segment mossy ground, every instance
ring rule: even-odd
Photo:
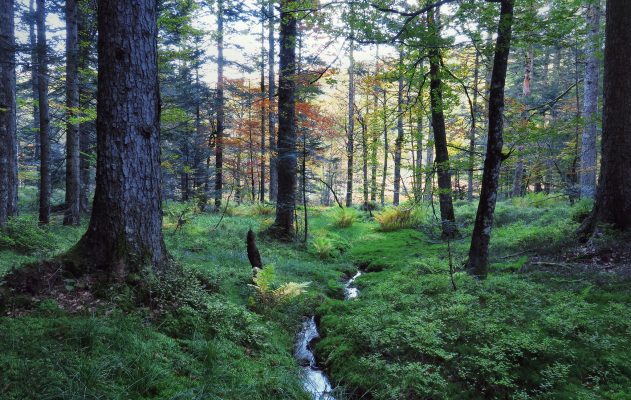
[[[164,229],[167,246],[185,273],[155,287],[154,295],[174,306],[157,310],[139,306],[120,288],[105,291],[103,303],[85,310],[69,309],[53,298],[30,301],[26,311],[0,319],[0,399],[56,398],[159,399],[309,399],[300,386],[300,370],[292,356],[293,339],[302,315],[317,313],[323,339],[316,344],[316,353],[339,388],[340,398],[389,399],[516,398],[631,399],[631,290],[627,280],[614,274],[582,270],[571,273],[531,268],[531,260],[557,256],[574,241],[572,233],[585,204],[570,207],[558,200],[538,199],[500,203],[492,244],[492,272],[485,282],[474,281],[459,269],[467,251],[475,207],[464,202],[455,209],[463,238],[450,242],[456,292],[451,288],[447,243],[439,239],[438,227],[427,209],[420,228],[382,232],[366,214],[358,211],[351,226],[340,228],[338,210],[310,209],[312,238],[308,244],[287,245],[260,239],[258,245],[265,264],[274,264],[279,282],[311,282],[308,292],[298,300],[273,306],[256,304],[245,248],[245,234],[250,227],[259,232],[271,224],[271,216],[265,207],[236,207],[219,223],[218,215],[190,213],[182,229],[174,233],[176,218],[188,205],[168,203]],[[39,228],[26,215],[17,230],[39,229],[43,232],[23,235],[27,250],[0,246],[0,273],[13,266],[51,256],[70,247],[85,228],[67,228],[54,221],[50,228]],[[357,280],[362,292],[356,300],[342,301],[342,280],[359,266],[369,271]],[[78,290],[69,284],[68,293]]]

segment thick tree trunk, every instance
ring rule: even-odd
[[[429,50],[430,70],[430,93],[432,121],[432,126],[434,134],[434,143],[436,155],[435,161],[438,179],[440,212],[441,216],[442,232],[442,236],[452,238],[457,234],[452,197],[451,178],[444,114],[444,105],[443,100],[441,74],[440,70],[441,56],[439,48],[434,47]],[[440,38],[440,33],[434,17],[433,11],[428,12],[428,22],[430,30],[433,30],[436,38]]]
[[[351,207],[353,199],[353,182],[354,150],[354,129],[355,107],[354,103],[355,95],[354,68],[354,53],[353,55],[354,45],[352,36],[350,40],[349,57],[349,67],[348,72],[349,78],[348,101],[347,130],[347,170],[346,193],[346,207]]]
[[[74,250],[86,266],[105,270],[119,280],[131,273],[141,272],[151,268],[156,271],[163,271],[168,265],[168,257],[162,235],[161,176],[160,165],[160,102],[158,86],[156,0],[98,0],[98,47],[97,154],[96,190],[89,228]]]
[[[466,268],[471,275],[480,278],[485,278],[488,271],[488,251],[495,207],[497,198],[501,165],[504,157],[502,153],[503,141],[504,92],[512,32],[514,0],[501,0],[500,17],[494,57],[489,99],[488,141],[480,196]]]
[[[16,47],[14,29],[14,0],[5,0],[0,5],[0,144],[0,227],[5,225],[9,216],[17,215],[17,187],[18,183],[17,172],[17,147],[16,124],[16,73],[15,69],[16,63],[15,59]]]
[[[593,199],[596,191],[597,134],[598,97],[600,68],[599,50],[600,46],[599,40],[600,36],[600,1],[588,0],[586,16],[588,31],[585,47],[586,60],[584,84],[584,94],[583,117],[586,122],[582,135],[581,145],[580,186],[580,197]]]
[[[45,9],[44,0],[37,0],[37,10],[36,14],[37,32],[38,74],[38,92],[39,114],[40,140],[40,176],[39,199],[39,224],[48,224],[50,217],[50,208],[51,184],[50,161],[51,156],[50,151],[49,116],[48,93],[48,67],[45,16],[46,14]]]
[[[395,141],[394,164],[393,200],[393,205],[398,207],[400,198],[401,170],[401,164],[402,148],[404,136],[403,119],[403,92],[404,84],[403,67],[402,62],[403,58],[403,54],[402,50],[399,50],[399,73],[397,97],[397,136]]]
[[[225,117],[224,112],[224,58],[223,54],[224,42],[224,13],[223,0],[218,0],[217,5],[217,70],[216,115],[215,162],[215,181],[214,204],[215,210],[219,210],[221,205],[223,190],[223,142]]]
[[[280,44],[278,103],[279,126],[277,147],[278,151],[277,163],[278,185],[276,216],[275,223],[270,229],[270,233],[275,237],[282,240],[293,240],[295,235],[294,222],[297,178],[296,177],[297,160],[296,147],[296,128],[295,124],[296,58],[297,20],[293,10],[297,0],[281,0]]]
[[[592,232],[597,223],[601,222],[610,224],[617,229],[626,230],[631,229],[631,102],[628,97],[631,92],[631,75],[628,65],[631,55],[631,2],[624,0],[607,0],[606,17],[603,119],[602,146],[602,157],[599,182],[594,209],[580,229],[582,233]]]
[[[76,117],[76,113],[79,106],[78,48],[79,44],[78,37],[78,6],[76,0],[66,0],[65,10],[66,24],[66,185],[65,202],[66,208],[63,225],[80,225],[80,137]]]
[[[274,12],[274,8],[275,0],[268,0],[268,61],[269,65],[268,74],[268,98],[269,108],[268,112],[269,130],[269,148],[270,168],[269,191],[269,197],[272,202],[277,201],[278,185],[278,180],[276,131],[275,94],[276,96],[275,73],[275,52],[274,25],[275,21]]]

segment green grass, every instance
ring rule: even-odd
[[[116,308],[108,305],[89,312],[70,314],[49,300],[38,301],[28,315],[0,318],[0,399],[48,398],[169,399],[308,399],[298,378],[300,370],[292,356],[293,339],[302,315],[319,314],[322,337],[315,350],[342,394],[337,398],[410,399],[548,399],[631,398],[631,284],[610,277],[519,272],[532,255],[556,253],[574,239],[572,235],[587,207],[583,202],[571,207],[555,199],[533,196],[520,200],[499,203],[491,246],[491,274],[485,282],[474,281],[459,269],[467,254],[476,206],[464,203],[455,209],[462,238],[450,242],[457,292],[451,288],[447,244],[439,239],[439,225],[426,215],[419,228],[383,232],[367,213],[353,210],[353,224],[339,224],[339,209],[309,207],[311,236],[308,243],[282,244],[259,238],[257,242],[264,262],[275,266],[275,287],[287,282],[311,282],[306,293],[296,300],[276,305],[263,304],[250,285],[252,276],[245,250],[246,230],[261,231],[272,223],[273,214],[268,207],[238,206],[222,219],[214,214],[196,214],[192,204],[168,203],[164,231],[168,249],[184,270],[153,286],[154,301],[179,307],[161,307],[158,312],[136,306],[131,293],[113,291]],[[41,232],[27,214],[7,238],[22,237],[31,250],[0,249],[0,274],[10,267],[64,251],[78,239],[85,228],[64,228],[57,219]],[[343,301],[342,278],[353,273],[358,266],[368,271],[356,281],[362,292],[356,300]],[[175,232],[176,216],[189,209],[183,228]]]

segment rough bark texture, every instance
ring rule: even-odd
[[[624,0],[608,0],[606,10],[606,34],[605,51],[602,150],[602,157],[599,182],[594,209],[581,228],[582,233],[588,233],[600,222],[607,223],[618,229],[625,230],[631,229],[631,95],[631,72],[628,65],[631,55],[631,2]]]
[[[215,210],[219,210],[221,205],[223,190],[223,142],[225,117],[224,110],[224,58],[223,53],[224,31],[223,27],[224,23],[224,13],[223,0],[218,0],[217,5],[218,9],[217,14],[217,79],[216,106],[216,111],[217,115],[216,122],[215,155],[215,181],[214,204]]]
[[[266,165],[266,112],[268,112],[267,108],[262,104],[260,117],[261,129],[260,156],[260,172],[259,195],[259,200],[262,204],[265,200]],[[266,91],[265,82],[265,48],[264,44],[265,36],[265,27],[262,21],[261,30],[261,62],[260,79],[261,101],[265,100],[265,89]]]
[[[586,60],[584,84],[583,117],[585,124],[582,134],[580,165],[580,197],[594,199],[596,189],[597,140],[597,130],[598,100],[600,65],[599,53],[600,45],[599,41],[600,17],[601,11],[599,1],[588,0],[587,4],[586,19],[588,30],[585,47]]]
[[[467,174],[468,178],[467,193],[467,198],[468,202],[473,202],[473,193],[475,158],[476,136],[477,127],[478,101],[478,94],[480,62],[480,54],[476,51],[474,70],[473,97],[471,107],[472,107],[471,114],[471,124],[469,142],[469,162]]]
[[[98,4],[98,45],[97,156],[96,190],[89,228],[75,249],[79,263],[107,271],[118,278],[150,268],[160,272],[169,264],[162,234],[162,223],[159,119],[160,115],[160,103],[158,83],[157,50],[156,0],[100,0]]]
[[[297,181],[296,174],[297,160],[296,147],[295,98],[296,84],[295,80],[296,70],[296,42],[297,24],[295,13],[291,11],[295,6],[296,0],[281,0],[281,6],[279,76],[278,101],[279,124],[277,145],[278,151],[277,164],[278,186],[276,216],[275,223],[270,229],[271,234],[278,239],[293,240],[295,233],[294,223],[296,186]]]
[[[397,103],[397,136],[395,141],[394,162],[393,203],[394,206],[399,205],[401,177],[401,166],[402,146],[404,137],[403,118],[403,93],[404,83],[402,59],[403,59],[403,53],[400,49],[399,56],[399,61],[400,75],[398,80]]]
[[[65,202],[66,208],[63,225],[79,225],[80,219],[80,138],[76,116],[76,112],[79,106],[78,48],[78,6],[76,0],[66,0],[65,14],[66,20],[66,185]]]
[[[349,58],[349,67],[348,72],[349,78],[348,101],[347,130],[347,165],[346,198],[346,207],[352,206],[353,194],[353,182],[354,150],[354,113],[355,107],[354,103],[355,99],[354,64],[354,53],[353,55],[354,45],[352,37],[350,41]]]
[[[488,141],[482,181],[481,191],[467,264],[467,271],[474,276],[481,278],[486,277],[488,268],[488,250],[497,195],[501,165],[502,161],[504,96],[504,92],[512,32],[514,0],[502,0],[494,58],[489,99]]]
[[[276,141],[276,129],[275,96],[276,92],[275,77],[275,53],[274,24],[275,20],[274,15],[274,0],[268,0],[268,61],[269,65],[268,74],[268,92],[269,108],[268,112],[269,134],[270,173],[269,184],[269,195],[270,201],[276,201],[278,190],[278,183]]]
[[[40,139],[40,176],[39,199],[39,222],[42,224],[48,224],[50,217],[50,198],[51,194],[50,155],[49,116],[48,93],[48,66],[46,37],[45,16],[45,9],[44,0],[37,0],[36,22],[37,26],[38,82],[39,127]]]
[[[14,0],[7,0],[0,3],[0,227],[5,225],[9,216],[17,214],[17,148],[16,125],[16,86],[15,63],[14,6]]]
[[[434,47],[429,50],[430,70],[430,100],[432,119],[432,125],[434,136],[434,143],[436,155],[435,161],[438,179],[440,212],[442,225],[442,233],[444,237],[454,237],[457,233],[452,198],[451,177],[443,105],[441,73],[440,69],[441,59],[440,51],[438,47]],[[432,12],[428,12],[428,23],[431,30],[433,30],[437,38],[439,37],[439,31]]]

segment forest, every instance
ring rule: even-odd
[[[347,400],[484,399],[631,399],[631,0],[0,0],[0,399]]]

